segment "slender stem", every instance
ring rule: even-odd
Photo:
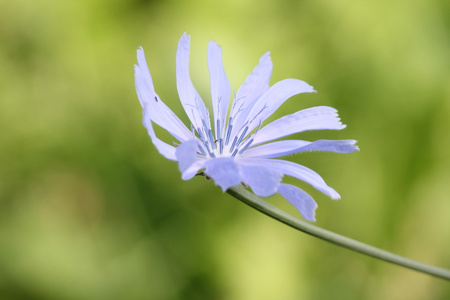
[[[294,217],[259,198],[240,186],[227,190],[228,193],[246,204],[275,219],[287,225],[306,233],[324,240],[349,249],[389,262],[408,268],[421,272],[445,279],[450,280],[450,270],[432,266],[409,259],[389,252],[363,243],[337,234],[320,228]]]

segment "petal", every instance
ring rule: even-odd
[[[318,206],[312,197],[301,189],[295,186],[287,184],[281,184],[278,190],[278,192],[294,206],[301,214],[303,218],[314,223],[315,219],[315,211]]]
[[[308,92],[308,93],[315,92],[312,87],[303,81],[295,79],[286,79],[276,83],[265,93],[257,101],[254,106],[248,108],[249,112],[242,112],[247,116],[246,119],[249,123],[249,132],[257,126],[276,111],[286,100],[295,95]]]
[[[251,103],[256,100],[270,88],[269,82],[272,73],[273,65],[270,56],[270,52],[266,52],[259,60],[259,63],[249,75],[239,89],[236,95],[237,101],[244,99],[247,104]]]
[[[349,153],[360,150],[355,144],[356,140],[319,140],[312,142],[297,140],[284,140],[282,141],[273,142],[252,148],[244,152],[243,156],[247,157],[270,158],[274,158],[307,151],[326,151],[340,153]]]
[[[258,144],[266,142],[296,133],[297,133],[309,130],[339,130],[347,127],[341,123],[338,117],[337,110],[331,107],[323,106],[313,107],[299,111],[293,114],[287,115],[272,122],[260,129],[254,139],[254,144]]]
[[[189,180],[197,174],[199,170],[203,168],[206,160],[198,154],[198,142],[195,140],[191,140],[181,144],[177,147],[175,153],[179,166],[180,171],[182,174],[182,180]]]
[[[146,127],[149,134],[153,143],[157,149],[160,153],[161,154],[168,159],[173,160],[177,160],[176,158],[175,151],[175,147],[171,146],[157,138],[155,134],[152,126],[151,121],[148,117],[145,116],[148,115],[144,113],[143,123],[145,127]]]
[[[136,88],[138,95],[143,97],[139,97],[140,103],[143,108],[145,103],[150,103],[151,96],[156,93],[155,92],[152,79],[146,62],[145,57],[144,51],[141,46],[137,51],[137,55],[138,65],[134,66],[135,70],[135,74]]]
[[[245,122],[247,116],[242,114],[242,112],[246,111],[247,107],[252,107],[253,105],[270,87],[269,83],[272,72],[273,66],[270,56],[270,52],[266,52],[259,60],[259,63],[241,86],[236,95],[233,104],[230,116],[235,120],[232,135],[237,134],[236,130],[240,129]]]
[[[277,191],[282,179],[283,175],[282,173],[272,169],[259,166],[240,164],[238,162],[240,171],[241,178],[243,182],[251,187],[254,193],[258,196],[264,197],[268,197],[274,195]]]
[[[224,192],[229,188],[239,185],[241,183],[241,179],[239,173],[239,169],[235,162],[233,158],[219,158],[207,160],[204,165],[206,169],[205,174],[214,179],[216,185],[220,186]]]
[[[190,120],[196,129],[205,127],[204,124],[208,126],[206,129],[210,129],[210,122],[207,110],[200,96],[193,85],[189,73],[189,62],[190,42],[190,38],[188,34],[184,33],[180,39],[178,46],[176,57],[176,67],[177,87],[180,99],[181,102]]]
[[[223,136],[225,128],[225,122],[230,98],[231,88],[224,69],[222,61],[222,48],[212,41],[208,45],[208,64],[210,76],[212,101],[214,116],[214,123],[216,127],[216,139]]]
[[[299,179],[311,185],[318,190],[336,200],[340,198],[339,194],[333,189],[326,184],[319,174],[308,168],[304,166],[288,161],[275,159],[255,158],[246,158],[242,157],[238,160],[245,160],[247,163],[258,164],[261,166],[273,169],[282,173],[286,175],[294,177]]]
[[[198,159],[188,168],[182,173],[182,179],[185,180],[189,180],[193,178],[200,170],[204,168],[204,165],[206,161],[206,159],[200,159],[202,158]]]
[[[357,151],[359,151],[359,147],[355,145],[357,141],[355,140],[317,140],[307,145],[302,147],[293,151],[296,151],[288,154],[291,154],[300,152],[311,151],[325,151],[339,153],[351,153]]]
[[[282,141],[272,142],[268,144],[261,145],[247,150],[241,155],[245,157],[266,158],[270,158],[282,156],[287,155],[283,153],[289,152],[293,150],[297,149],[309,144],[311,142],[299,140],[284,140]]]
[[[137,50],[138,65],[135,65],[135,80],[136,90],[142,107],[146,106],[145,114],[145,118],[149,118],[158,125],[165,129],[180,141],[185,141],[192,138],[192,134],[176,115],[165,105],[156,93],[154,89],[152,80],[145,58],[143,49],[141,48]]]
[[[188,141],[183,143],[177,147],[175,153],[177,160],[179,164],[179,169],[181,173],[183,173],[189,168],[196,162],[198,156],[197,153],[197,148],[198,148],[196,140],[190,140]]]

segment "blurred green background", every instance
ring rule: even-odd
[[[134,88],[133,66],[137,47],[143,45],[159,96],[179,115],[183,114],[176,92],[175,57],[177,42],[184,30],[191,34],[191,76],[204,101],[210,101],[206,57],[207,41],[216,40],[223,48],[225,67],[233,89],[237,90],[264,52],[271,51],[274,68],[271,84],[286,78],[299,78],[313,85],[319,93],[295,96],[277,111],[275,118],[313,105],[329,105],[338,109],[347,128],[343,131],[305,133],[294,136],[301,139],[357,139],[361,152],[350,154],[310,153],[288,157],[319,172],[343,197],[337,203],[302,183],[295,182],[312,194],[318,203],[317,220],[319,226],[420,261],[450,269],[450,2],[445,0],[390,1],[322,0],[317,1],[267,0],[198,1],[92,0],[68,1],[43,0],[1,0],[0,9],[0,299],[315,299],[450,299],[449,283],[360,255],[297,232],[240,203],[203,178],[182,181],[176,164],[158,155],[141,123],[142,114]],[[267,200],[297,216],[297,212],[281,197],[275,196]],[[169,135],[160,134],[170,143]]]

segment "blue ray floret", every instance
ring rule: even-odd
[[[359,150],[355,140],[319,140],[312,142],[300,140],[275,140],[300,132],[312,130],[339,130],[346,127],[340,121],[336,109],[325,106],[311,107],[280,118],[264,126],[263,122],[269,117],[288,99],[297,94],[315,92],[313,87],[303,81],[295,79],[286,79],[269,86],[272,69],[272,62],[268,51],[261,57],[258,64],[236,93],[229,112],[231,93],[231,88],[222,63],[222,49],[214,42],[209,42],[207,55],[212,97],[213,119],[192,83],[189,74],[190,36],[184,32],[179,42],[176,57],[176,71],[177,87],[180,100],[191,123],[190,129],[169,109],[155,92],[152,80],[142,48],[137,50],[138,65],[135,65],[135,80],[137,93],[143,110],[143,124],[147,129],[153,143],[161,154],[168,159],[177,161],[184,180],[192,179],[200,170],[224,190],[245,182],[257,196],[266,197],[279,193],[298,209],[304,219],[314,222],[317,205],[311,196],[298,187],[282,183],[283,176],[288,175],[304,181],[333,199],[340,199],[339,194],[325,183],[317,173],[303,166],[286,160],[274,159],[283,156],[308,151],[328,151],[340,153],[349,153]],[[178,147],[170,145],[156,137],[152,122],[168,131],[177,141]]]

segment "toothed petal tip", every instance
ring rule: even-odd
[[[337,192],[333,190],[335,192],[331,195],[330,196],[332,200],[340,200],[341,198],[341,197]]]

